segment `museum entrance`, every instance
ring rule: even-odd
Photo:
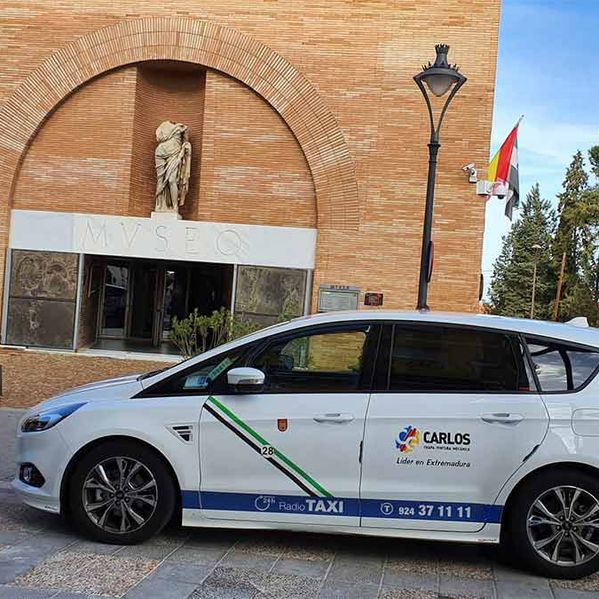
[[[223,308],[230,309],[234,316],[228,335],[240,334],[251,325],[267,326],[310,312],[311,274],[309,270],[258,265],[181,261],[34,250],[11,249],[9,257],[8,288],[3,341],[9,345],[66,349],[78,351],[93,349],[130,352],[179,353],[170,339],[174,317],[185,318],[196,309],[203,316]]]
[[[91,291],[88,297],[93,296],[95,286],[98,294],[97,300],[96,348],[135,351],[176,351],[168,341],[174,317],[184,318],[196,309],[202,314],[209,314],[222,307],[231,308],[233,265],[202,263],[176,262],[136,259],[116,259],[87,256]]]

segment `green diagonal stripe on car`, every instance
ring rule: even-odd
[[[277,457],[292,469],[299,475],[303,477],[307,481],[311,483],[323,496],[328,497],[333,497],[333,495],[325,489],[311,477],[300,467],[289,459],[286,455],[281,452],[276,448],[274,448],[274,452]]]
[[[209,396],[207,401],[222,412],[228,416],[231,420],[262,445],[273,447],[274,454],[279,459],[307,482],[309,483],[324,496],[329,497],[334,496],[317,482],[299,466],[279,450],[273,446],[256,431],[248,425],[233,412],[213,396]]]
[[[213,396],[209,396],[208,400],[226,414],[236,423],[263,445],[271,445],[256,431],[255,431],[244,422],[233,412]]]

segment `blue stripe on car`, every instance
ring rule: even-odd
[[[404,501],[400,500],[314,497],[287,495],[183,491],[182,496],[182,506],[186,509],[202,509],[220,511],[240,511],[245,512],[356,517],[415,520],[485,523],[500,523],[503,507],[498,505],[487,504],[423,501]]]

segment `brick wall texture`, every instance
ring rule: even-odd
[[[316,227],[316,202],[313,182],[308,165],[297,142],[283,120],[265,101],[248,87],[229,77],[210,71],[207,75],[200,185],[197,218],[210,221],[302,227]]]
[[[11,207],[29,210],[58,210],[70,212],[102,213],[123,215],[128,213],[130,164],[136,82],[136,68],[129,67],[112,72],[90,82],[65,99],[49,117],[31,142],[17,176]]]
[[[135,106],[133,135],[129,142],[132,152],[130,167],[131,177],[129,192],[129,215],[147,217],[154,208],[155,178],[155,169],[153,156],[156,145],[155,130],[160,123],[166,120],[184,123],[189,127],[189,139],[196,153],[195,164],[185,205],[180,210],[183,217],[191,220],[196,219],[198,204],[198,185],[200,172],[204,108],[205,70],[194,66],[190,68],[183,63],[164,62],[149,62],[138,67]]]
[[[317,257],[313,289],[313,307],[319,284],[344,284],[384,293],[384,308],[411,309],[415,306],[427,167],[428,120],[423,100],[411,77],[434,56],[434,43],[450,43],[450,60],[459,64],[469,80],[452,103],[442,130],[434,217],[435,267],[428,298],[433,310],[476,310],[484,223],[484,205],[460,168],[474,161],[483,177],[489,153],[500,0],[202,0],[122,0],[0,0],[2,11],[0,77],[0,273],[3,268],[11,208],[148,216],[153,194],[153,132],[159,121],[168,118],[190,123],[194,153],[191,189],[183,213],[189,219],[318,228]]]

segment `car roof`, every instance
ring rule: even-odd
[[[469,326],[520,333],[529,335],[599,347],[599,329],[588,327],[576,326],[572,324],[498,316],[494,315],[466,313],[425,311],[392,311],[388,310],[362,311],[352,311],[330,312],[300,317],[259,331],[250,336],[256,338],[270,335],[274,333],[320,324],[349,322],[354,321],[400,321],[414,323],[428,323]]]

